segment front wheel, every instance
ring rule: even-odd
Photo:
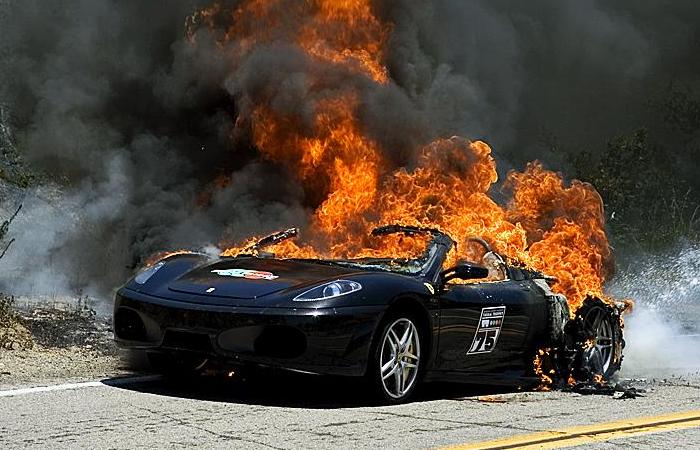
[[[420,381],[424,362],[422,356],[422,335],[416,320],[410,315],[405,313],[393,315],[388,319],[384,321],[378,338],[374,344],[368,374],[381,399],[388,403],[396,404],[407,401],[414,393]]]

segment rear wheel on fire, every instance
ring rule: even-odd
[[[526,386],[539,384],[532,362],[535,354],[548,354],[547,375],[556,382],[573,378],[607,379],[620,368],[622,341],[618,307],[590,297],[571,320],[567,299],[551,290],[552,279],[538,272],[506,263],[482,238],[468,238],[465,243],[474,247],[477,260],[447,264],[456,241],[439,230],[390,225],[373,230],[376,239],[393,234],[411,235],[426,240],[423,253],[410,258],[380,257],[349,259],[324,259],[278,258],[263,248],[298,234],[294,228],[270,235],[234,257],[213,258],[196,252],[173,255],[143,270],[117,292],[114,322],[115,340],[122,348],[142,350],[152,355],[158,369],[172,374],[214,367],[226,370],[248,365],[332,375],[366,378],[380,399],[390,404],[408,401],[424,380]]]
[[[615,308],[605,303],[601,299],[588,298],[577,312],[575,320],[569,324],[569,334],[577,339],[573,347],[582,349],[576,353],[576,360],[571,365],[574,369],[574,378],[581,380],[594,380],[599,377],[607,380],[620,369],[622,360],[622,351],[624,347],[624,341],[622,337],[622,328],[619,313]]]

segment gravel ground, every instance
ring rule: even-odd
[[[61,307],[49,307],[43,306],[19,310],[21,323],[31,334],[33,344],[31,348],[0,349],[0,388],[30,385],[36,385],[104,378],[131,373],[128,360],[121,356],[113,342],[109,318],[96,318],[92,310]]]
[[[106,355],[89,349],[73,348],[48,348],[41,346],[36,346],[31,350],[0,350],[0,390],[19,386],[40,385],[78,381],[89,379],[99,379],[117,375],[130,373],[129,369],[120,358],[114,355]]]
[[[451,444],[495,439],[547,430],[699,409],[698,380],[679,380],[651,385],[645,397],[617,401],[607,396],[554,392],[523,392],[503,393],[460,386],[431,385],[415,402],[396,406],[378,406],[369,400],[365,390],[328,379],[294,376],[254,379],[242,382],[235,376],[230,379],[206,378],[198,382],[168,383],[158,379],[127,384],[112,381],[46,392],[29,392],[0,398],[0,448],[132,448],[136,445],[149,448],[353,448],[433,448]],[[604,442],[595,448],[699,448],[700,428]]]

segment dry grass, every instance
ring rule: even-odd
[[[23,320],[19,314],[13,309],[14,297],[0,294],[0,350],[29,349],[33,347],[34,343],[32,336],[30,332],[25,325]]]

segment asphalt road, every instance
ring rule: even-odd
[[[358,385],[348,385],[340,380],[297,376],[274,376],[245,381],[210,377],[182,383],[171,383],[158,378],[138,381],[125,379],[67,386],[56,385],[44,390],[0,390],[0,448],[190,448],[194,446],[209,448],[425,448],[496,439],[542,431],[623,419],[700,409],[700,378],[695,378],[645,384],[646,396],[637,399],[618,400],[598,395],[585,396],[560,392],[508,392],[453,385],[432,385],[413,403],[391,407],[374,405]],[[620,445],[641,448],[700,448],[700,427],[601,441],[585,448],[607,448]]]

